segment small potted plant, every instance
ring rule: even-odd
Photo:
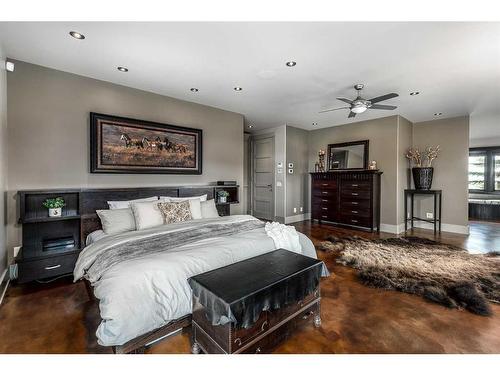
[[[230,194],[226,191],[222,190],[220,191],[218,191],[217,196],[218,194],[219,203],[227,203],[227,198]]]
[[[49,217],[61,217],[62,215],[62,209],[65,205],[65,202],[63,198],[59,197],[55,198],[48,198],[43,202],[43,206],[47,208],[48,208],[48,213]]]

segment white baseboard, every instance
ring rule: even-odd
[[[10,278],[8,276],[8,268],[7,268],[0,277],[0,306],[2,302],[7,290],[8,286],[10,282]]]
[[[462,226],[464,225],[458,225],[452,224],[442,223],[441,230],[444,232],[448,232],[468,235],[469,233],[469,227],[468,225]],[[420,221],[415,221],[414,223],[414,227],[433,230],[435,226],[431,223],[424,222]],[[411,228],[409,225],[409,229]]]
[[[381,223],[380,226],[380,231],[383,232],[395,234],[405,233],[405,228],[404,224],[394,225]]]
[[[285,218],[285,224],[293,223],[306,220],[310,220],[311,214],[309,213],[305,213],[303,214],[295,215],[293,216],[289,216]]]

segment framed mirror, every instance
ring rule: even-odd
[[[328,170],[334,170],[341,169],[339,170],[352,169],[368,169],[369,151],[369,140],[363,140],[361,141],[347,142],[328,145],[328,151],[327,155],[328,165]]]

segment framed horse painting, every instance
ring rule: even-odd
[[[139,173],[162,174],[202,174],[202,130],[127,118],[95,113],[90,113],[91,173]]]

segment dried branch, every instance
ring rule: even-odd
[[[436,159],[438,156],[440,151],[440,147],[438,144],[435,148],[431,147],[432,146],[427,147],[426,152],[427,166],[430,167],[432,166],[432,161]]]
[[[418,148],[412,148],[414,147],[407,149],[406,158],[407,158],[414,163],[416,167],[421,167],[422,165],[422,160],[420,152]]]

